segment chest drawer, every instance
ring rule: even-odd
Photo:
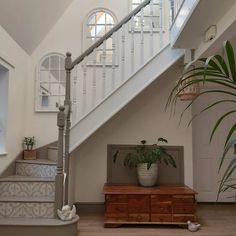
[[[106,202],[111,203],[127,203],[127,195],[123,194],[109,194],[104,198],[106,198]]]
[[[150,199],[148,195],[129,195],[128,198],[128,212],[131,213],[149,213],[150,209]]]
[[[161,203],[157,204],[151,204],[151,213],[155,213],[166,214],[170,213],[171,215],[172,211],[172,207],[171,203]]]
[[[154,204],[162,202],[172,202],[172,196],[170,195],[166,195],[162,194],[164,195],[151,195],[151,204]]]
[[[173,202],[178,203],[194,203],[195,201],[195,199],[193,195],[173,195]]]
[[[120,213],[116,214],[112,213],[106,213],[105,216],[105,221],[110,222],[124,222],[128,220],[127,215],[128,214]]]
[[[196,220],[196,219],[195,215],[187,214],[181,214],[177,215],[173,215],[172,220],[173,222],[186,223],[188,221],[190,221],[195,222]]]
[[[128,214],[128,221],[131,222],[149,222],[149,214],[139,213],[141,214]]]
[[[151,222],[172,222],[172,215],[170,214],[151,214]]]
[[[126,213],[127,211],[127,204],[125,203],[107,203],[106,206],[106,212],[109,213]]]
[[[195,213],[196,207],[196,205],[194,204],[173,204],[173,214],[191,214]]]

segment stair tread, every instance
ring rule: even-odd
[[[49,178],[42,178],[30,176],[13,175],[9,176],[8,176],[0,179],[0,182],[55,182],[55,179]]]
[[[28,197],[30,196],[25,197],[13,196],[15,197],[11,196],[10,197],[8,196],[6,197],[0,196],[0,202],[11,202],[28,203],[54,203],[55,200],[54,197],[35,197],[33,196],[31,197],[32,196]]]
[[[16,160],[16,163],[24,163],[31,164],[46,165],[56,165],[56,162],[48,159],[37,159],[35,160]]]
[[[57,226],[68,225],[76,223],[79,219],[79,216],[76,215],[76,216],[73,220],[69,221],[62,221],[58,219],[54,219],[30,218],[0,218],[0,224],[1,226],[5,225],[10,226],[8,225],[17,226]]]

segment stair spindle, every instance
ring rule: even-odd
[[[102,48],[102,99],[105,98],[106,94],[106,43],[107,43],[106,39],[103,43]]]
[[[83,68],[83,86],[82,84],[83,92],[83,99],[82,97],[83,101],[82,110],[82,115],[85,115],[85,113],[87,109],[87,58],[85,58],[82,66]]]
[[[141,11],[140,24],[140,46],[141,44],[140,49],[140,64],[143,65],[144,63],[144,23],[145,25],[144,18],[144,10],[142,7]]]
[[[125,80],[125,44],[126,40],[125,35],[125,23],[122,27],[122,39],[121,37],[122,42],[121,59],[121,82],[124,82]]]
[[[134,56],[134,34],[135,26],[135,22],[134,15],[131,19],[131,38],[130,36],[131,42],[131,74],[135,73],[134,72],[134,59],[135,61]]]
[[[97,90],[96,92],[97,82],[97,72],[96,74],[97,70],[96,68],[97,66],[97,49],[95,49],[93,53],[94,53],[93,60],[93,68],[92,77],[93,75],[92,84],[92,106],[93,108],[96,104],[96,100],[97,94],[96,95]]]
[[[150,57],[154,56],[153,55],[154,45],[153,34],[153,30],[155,26],[154,23],[154,19],[153,17],[154,13],[154,9],[153,0],[151,0],[150,5],[150,27],[149,25],[150,29]]]
[[[115,75],[116,69],[115,71],[116,67],[115,69],[116,63],[116,54],[117,52],[116,47],[116,43],[115,38],[116,40],[115,32],[112,36],[112,79],[111,90],[112,92],[115,88],[115,81],[116,77],[115,79],[116,73]]]

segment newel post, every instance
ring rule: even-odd
[[[68,112],[66,115],[66,119],[65,138],[65,163],[64,172],[66,173],[65,186],[65,204],[68,204],[68,199],[69,185],[68,187],[69,179],[69,162],[70,154],[69,156],[70,142],[70,137],[71,117],[71,70],[73,69],[72,64],[71,53],[69,52],[67,52],[65,61],[66,79],[66,90],[65,99],[64,103],[65,107],[68,107]]]
[[[64,196],[64,176],[63,169],[64,143],[64,133],[65,121],[66,117],[65,116],[65,109],[62,105],[61,107],[60,105],[59,110],[57,117],[58,135],[58,150],[57,169],[57,173],[55,181],[55,217],[57,217],[57,209],[59,209],[61,210],[64,203],[63,194]]]

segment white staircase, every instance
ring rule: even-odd
[[[184,55],[184,50],[178,49],[172,49],[169,45],[164,48],[158,53],[154,56],[150,58],[147,62],[134,73],[130,77],[108,96],[103,100],[102,100],[100,104],[96,106],[73,126],[71,130],[70,141],[70,152],[80,145],[80,144],[100,127],[114,115],[126,105],[135,97],[155,80],[159,78],[166,70],[170,69],[171,66]]]

